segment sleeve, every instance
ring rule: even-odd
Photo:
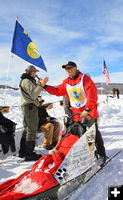
[[[97,106],[98,95],[97,94],[97,89],[94,83],[91,78],[87,75],[85,75],[84,78],[83,82],[84,88],[87,98],[86,107],[90,108],[91,110]]]
[[[56,87],[48,85],[47,85],[45,90],[50,94],[58,96],[62,96],[67,95],[66,86],[66,84],[64,80],[63,83]]]
[[[27,79],[23,80],[22,85],[22,86],[25,92],[26,91],[32,99],[37,99],[37,98],[40,94],[42,90],[42,87],[40,85],[34,86],[34,84],[29,80],[25,80]]]

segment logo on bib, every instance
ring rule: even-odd
[[[69,89],[69,91],[70,97],[72,101],[76,101],[76,102],[84,100],[85,98],[82,92],[81,88],[76,88],[74,89]]]

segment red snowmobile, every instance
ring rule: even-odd
[[[95,143],[95,125],[93,125],[85,132],[86,128],[86,124],[80,122],[76,122],[69,126],[69,131],[63,137],[60,142],[56,147],[55,151],[53,151],[49,154],[43,156],[33,165],[32,169],[25,172],[18,177],[14,179],[9,180],[4,183],[0,185],[0,200],[14,200],[23,199],[44,200],[51,200],[60,199],[62,200],[67,198],[70,194],[72,192],[83,182],[84,183],[89,179],[97,168],[97,159],[95,155],[96,150]]]

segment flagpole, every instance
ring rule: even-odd
[[[106,81],[106,85],[109,85],[110,83],[110,79],[107,67],[104,59],[103,62],[103,73],[105,76]],[[108,95],[107,94],[107,90],[106,93],[107,97]]]
[[[12,53],[10,52],[8,63],[7,70],[7,71],[6,75],[7,73],[6,77],[6,81],[4,95],[4,99],[3,97],[4,101],[4,105],[6,105],[7,89],[8,81],[9,77],[10,65],[11,58],[13,57]]]
[[[103,74],[102,74],[102,78],[101,87],[101,96],[103,93]],[[103,73],[103,62],[102,64],[102,73]],[[103,59],[104,61],[104,58]]]
[[[101,84],[101,96],[103,93],[103,81]]]
[[[9,57],[7,69],[7,71],[6,75],[7,73],[6,78],[6,82],[3,96],[3,103],[5,107],[6,104],[7,90],[8,81],[9,77],[10,65],[11,58],[13,58],[13,55],[10,51]],[[16,20],[18,21],[18,16],[16,16]]]
[[[4,94],[4,106],[6,102],[7,93],[7,89],[8,81],[9,77],[10,65],[11,58],[13,58],[13,54],[10,52],[12,51],[10,51],[8,63],[7,70],[7,77],[6,75],[7,79],[6,77],[6,82]],[[17,15],[16,20],[18,20],[18,16]]]
[[[6,81],[4,94],[3,97],[4,97],[3,100],[4,98],[3,104],[5,105],[6,104],[7,90],[7,86],[9,77],[10,65],[11,58],[13,58],[13,55],[10,51],[9,57],[7,69]],[[16,20],[18,20],[18,16],[16,16]]]

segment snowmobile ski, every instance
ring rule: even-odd
[[[101,167],[97,165],[97,168],[96,166],[92,167],[89,169],[84,173],[80,175],[74,179],[62,186],[62,190],[64,186],[64,191],[61,199],[61,195],[60,193],[60,198],[58,198],[59,200],[63,199],[66,200],[70,198],[75,190],[82,184],[86,184],[89,181],[95,176],[97,175],[99,171],[100,171],[114,158],[120,153],[121,153],[121,150],[117,150],[119,151],[115,151],[115,153],[114,153],[108,157],[108,158],[103,166]],[[64,197],[65,191],[69,192],[68,193],[68,196],[66,193],[66,197]],[[66,190],[65,188],[66,186]]]
[[[87,170],[86,172],[73,179],[62,185],[58,185],[48,190],[36,195],[25,198],[23,199],[26,200],[58,200],[68,200],[76,189],[82,184],[85,184],[95,176],[100,171],[115,157],[122,151],[121,150],[117,151],[107,158],[106,162],[103,167],[96,166],[96,165]],[[96,169],[91,169],[94,168]]]

